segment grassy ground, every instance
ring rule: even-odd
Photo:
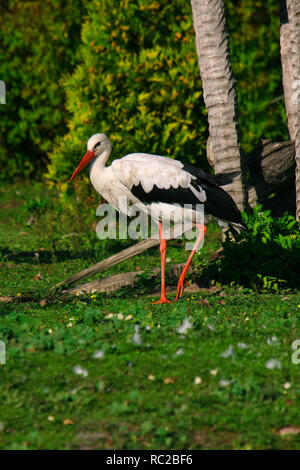
[[[6,343],[6,364],[0,365],[1,382],[0,395],[0,447],[7,449],[101,448],[129,449],[296,449],[300,447],[299,384],[300,365],[292,364],[292,342],[300,337],[300,293],[258,294],[243,288],[206,289],[196,294],[185,294],[180,303],[161,306],[151,304],[153,285],[142,279],[136,289],[124,289],[116,293],[65,298],[61,295],[50,296],[50,287],[71,274],[125,247],[128,242],[114,242],[104,243],[97,240],[89,219],[84,219],[85,205],[77,200],[78,211],[68,217],[66,213],[55,208],[55,192],[49,193],[42,184],[21,185],[0,189],[0,339]],[[159,250],[155,249],[100,275],[159,265]],[[220,246],[220,232],[214,226],[208,231],[207,241],[201,253],[204,261]],[[168,255],[174,263],[184,261],[187,255],[179,241],[169,245]],[[189,328],[183,333],[179,327],[188,323]],[[284,432],[285,427],[293,428],[294,434]],[[36,215],[33,222],[27,221],[32,213]]]

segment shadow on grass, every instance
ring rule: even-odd
[[[32,250],[14,250],[7,247],[0,247],[0,257],[6,261],[11,261],[17,263],[44,263],[61,262],[69,260],[80,259],[95,261],[97,262],[116,253],[121,250],[126,248],[133,244],[131,241],[123,241],[123,239],[121,244],[118,240],[109,240],[109,243],[102,244],[98,249],[92,248],[88,248],[80,250],[72,249],[58,249],[48,250],[44,249]]]

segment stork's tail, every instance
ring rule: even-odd
[[[220,186],[223,186],[232,183],[233,179],[237,176],[240,175],[240,172],[238,171],[234,172],[226,173],[219,173],[214,175],[210,175],[213,179],[216,184]]]

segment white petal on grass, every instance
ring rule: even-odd
[[[179,348],[174,355],[175,356],[183,355],[184,354],[184,350],[181,348]]]
[[[73,370],[76,375],[83,375],[81,376],[86,377],[88,374],[88,370],[78,365],[74,366]]]
[[[187,318],[185,318],[182,323],[177,329],[177,332],[181,334],[186,334],[188,330],[189,329],[193,327],[192,322]]]
[[[267,344],[270,345],[278,345],[279,343],[279,341],[277,337],[276,336],[272,336],[270,339],[268,336],[267,340]]]
[[[93,358],[98,359],[103,359],[105,356],[105,352],[104,350],[100,350],[96,352],[95,352],[93,356]]]
[[[135,332],[133,336],[132,337],[132,342],[139,346],[143,343],[142,342],[141,336],[139,332],[139,326],[137,325],[135,325]]]
[[[229,346],[224,352],[220,354],[221,357],[226,358],[232,357],[234,354],[233,350],[233,346],[231,345],[229,345]]]
[[[194,384],[197,385],[201,384],[202,382],[202,381],[201,377],[197,376],[196,376],[194,380]]]
[[[230,385],[230,381],[229,381],[225,379],[221,379],[219,382],[220,386],[224,387],[228,387]]]
[[[104,381],[99,381],[97,386],[98,390],[99,391],[100,391],[104,390],[105,386],[105,385]]]
[[[267,369],[272,370],[277,369],[281,369],[281,363],[278,359],[272,358],[267,361],[266,361],[265,365]]]
[[[211,325],[212,324],[207,324],[207,327],[212,331],[216,330],[215,329],[215,326]]]
[[[212,369],[211,371],[210,369],[210,374],[214,376],[216,376],[218,372],[218,370],[216,369]]]
[[[240,342],[236,345],[241,349],[247,349],[248,348],[247,344],[243,343],[245,342]]]

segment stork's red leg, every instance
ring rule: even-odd
[[[170,301],[166,299],[165,284],[165,261],[166,257],[167,245],[166,241],[163,236],[162,224],[163,223],[159,222],[159,227],[160,241],[161,241],[160,245],[161,261],[161,297],[159,301],[154,302],[152,302],[156,304],[159,303],[170,303]]]
[[[179,296],[181,298],[183,291],[185,278],[190,265],[194,256],[194,255],[198,248],[206,232],[206,228],[205,226],[201,224],[197,224],[197,228],[198,227],[200,232],[196,241],[193,249],[185,266],[179,278],[177,289],[176,297],[175,301],[177,301]]]

